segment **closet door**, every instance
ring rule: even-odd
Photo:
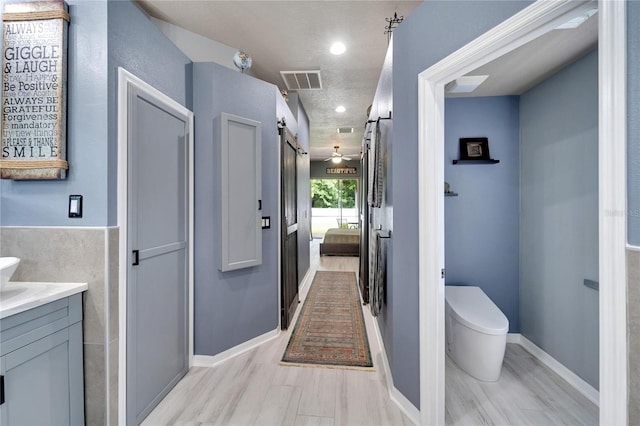
[[[219,269],[223,272],[256,266],[262,264],[261,203],[261,123],[229,114],[221,113],[220,170],[221,174],[220,203],[220,255]]]
[[[136,425],[142,421],[188,371],[188,263],[189,230],[188,178],[189,174],[188,143],[191,126],[190,113],[169,103],[166,99],[130,86],[128,104],[128,186],[128,234],[129,260],[127,287],[127,424]]]

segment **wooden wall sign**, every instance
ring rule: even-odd
[[[354,167],[340,167],[336,168],[326,168],[326,174],[357,174],[357,169]]]
[[[66,71],[67,35],[69,18],[64,2],[60,0],[37,2],[13,3],[4,4],[3,15],[2,98],[0,177],[4,179],[65,179],[68,167],[66,156]]]

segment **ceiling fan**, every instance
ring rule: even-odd
[[[325,159],[324,161],[331,161],[334,163],[340,163],[342,160],[349,161],[352,159],[338,152],[339,147],[340,146],[336,145],[334,146],[335,152],[332,152],[330,157]]]

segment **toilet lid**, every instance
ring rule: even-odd
[[[509,324],[508,320],[502,312],[479,287],[465,286],[445,286],[445,299],[452,315],[463,324],[472,329],[487,334],[497,335],[507,333]]]

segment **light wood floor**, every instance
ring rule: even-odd
[[[144,425],[309,425],[327,426],[342,425],[400,426],[413,424],[388,397],[385,378],[381,364],[380,350],[373,328],[373,318],[365,306],[364,315],[376,372],[307,367],[280,366],[279,362],[289,339],[292,327],[277,338],[257,348],[213,368],[193,368],[146,419]],[[479,382],[462,371],[447,356],[446,371],[446,425],[594,425],[598,423],[598,408],[590,402],[550,370],[542,365],[519,345],[508,344],[500,381],[496,383]],[[318,253],[319,240],[313,240],[311,256],[311,270],[329,270],[358,271],[358,257],[320,257]],[[307,289],[300,292],[303,301]]]
[[[373,328],[373,321],[368,308],[364,308],[365,320],[376,371],[370,372],[352,370],[306,367],[280,366],[279,362],[289,339],[292,327],[277,338],[257,348],[213,368],[192,368],[189,372],[145,420],[144,425],[186,424],[237,425],[316,425],[320,426],[343,425],[411,425],[411,422],[389,398],[381,362],[380,350]],[[358,257],[318,257],[318,239],[312,246],[312,270],[327,270],[358,271]],[[306,289],[300,296],[306,296]]]
[[[499,381],[494,383],[478,381],[464,372],[447,356],[446,361],[446,400],[445,419],[447,425],[597,425],[599,412],[597,407],[556,374],[541,363],[518,344],[508,344]]]

